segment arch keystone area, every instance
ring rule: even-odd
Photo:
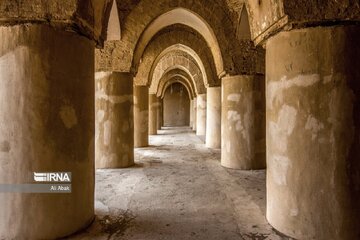
[[[175,24],[182,24],[190,27],[197,31],[200,35],[201,34],[206,41],[212,53],[215,63],[216,71],[218,75],[221,75],[224,71],[223,59],[219,45],[215,33],[205,20],[195,13],[191,11],[184,8],[176,8],[161,15],[151,22],[142,34],[137,44],[136,48],[134,52],[133,64],[136,68],[140,61],[143,53],[146,47],[150,41],[155,35],[158,32],[162,29]]]

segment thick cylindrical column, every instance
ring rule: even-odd
[[[149,91],[147,86],[134,86],[134,147],[147,147],[149,143],[148,139],[149,139],[148,135],[149,129],[149,96],[148,91]]]
[[[264,144],[265,132],[264,123],[264,118],[260,119],[257,113],[265,110],[258,106],[259,96],[261,96],[261,90],[260,85],[264,83],[264,77],[251,75],[238,75],[236,76],[226,77],[222,78],[222,99],[221,136],[222,142],[221,161],[221,165],[228,168],[248,170],[251,169],[260,169],[265,168],[266,163],[264,151],[265,149]],[[266,105],[263,100],[262,106]]]
[[[193,100],[193,110],[192,108],[193,114],[193,124],[192,128],[195,132],[196,131],[197,119],[197,98],[196,96]]]
[[[158,105],[159,105],[156,94],[149,94],[149,135],[157,135],[157,131],[158,125],[157,126],[158,110]]]
[[[196,135],[205,136],[206,132],[206,94],[199,94],[197,97],[197,104],[196,115],[197,113],[196,122],[197,120],[196,129]]]
[[[94,79],[94,43],[86,38],[73,33],[59,31],[47,26],[36,24],[29,24],[21,26],[0,27],[1,42],[0,48],[0,184],[27,184],[34,183],[33,172],[72,172],[72,193],[49,194],[39,193],[0,193],[0,239],[50,239],[59,238],[73,233],[91,223],[94,217]]]
[[[221,87],[211,87],[207,88],[207,110],[206,119],[206,147],[211,148],[221,148]]]
[[[95,148],[96,155],[95,160],[96,164],[96,168],[119,168],[128,167],[134,165],[134,150],[133,101],[133,79],[132,74],[128,73],[112,72],[98,72],[95,77],[96,87],[96,93],[95,97],[96,101],[95,107],[96,115],[96,131]]]
[[[162,100],[159,96],[157,99],[158,104],[157,113],[157,130],[161,130],[161,128],[163,124],[163,107]]]
[[[190,118],[189,125],[192,129],[193,125],[193,114],[194,116],[193,111],[193,99],[191,99],[190,102]]]
[[[346,26],[302,29],[279,33],[267,42],[267,75],[266,87],[267,91],[267,159],[268,163],[267,182],[267,219],[278,230],[297,239],[360,239],[359,227],[360,205],[360,160],[360,86],[359,82],[360,76],[360,27]]]

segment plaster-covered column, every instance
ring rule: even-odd
[[[134,86],[134,147],[147,147],[149,143],[148,144],[149,120],[149,95],[148,93],[149,91],[147,86]]]
[[[251,169],[260,169],[265,168],[266,162],[264,155],[264,136],[265,138],[264,120],[259,119],[257,112],[264,110],[257,106],[261,95],[261,85],[264,81],[264,76],[248,75],[238,75],[236,76],[226,77],[222,78],[222,95],[221,132],[222,147],[221,156],[221,165],[228,168],[248,170]]]
[[[360,96],[360,28],[353,26],[341,26],[337,27],[323,27],[295,30],[280,33],[267,41],[266,50],[267,80],[266,84],[267,94],[267,159],[268,163],[267,182],[267,219],[278,230],[297,239],[359,239],[360,193],[360,106],[359,102]]]
[[[149,94],[149,135],[157,135],[157,128],[158,108],[158,102],[156,94]]]
[[[95,144],[96,154],[95,160],[96,164],[96,168],[119,168],[128,167],[134,165],[134,146],[133,91],[133,77],[131,73],[111,72],[97,72],[95,77],[96,87],[96,93],[95,97],[96,101],[95,105],[96,117],[96,140]]]
[[[159,96],[157,99],[158,104],[157,113],[157,130],[161,130],[161,128],[163,124],[163,101]]]
[[[34,184],[33,172],[72,172],[72,193],[49,194],[37,193],[0,193],[0,239],[50,239],[59,238],[73,233],[85,227],[92,222],[94,215],[94,57],[94,42],[78,34],[56,30],[47,25],[33,24],[0,27],[0,84],[0,184]]]
[[[196,131],[197,119],[197,98],[196,96],[193,100],[193,110],[192,108],[193,114],[193,124],[192,128],[195,132]]]
[[[191,99],[190,102],[190,118],[189,125],[192,129],[193,123],[193,99]]]
[[[206,117],[206,147],[213,148],[221,148],[221,87],[208,87],[207,90],[207,105],[206,112],[207,110]]]
[[[206,134],[206,94],[199,94],[197,97],[197,104],[196,115],[197,113],[196,122],[197,120],[196,129],[196,135],[205,136]]]

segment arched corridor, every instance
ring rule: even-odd
[[[0,0],[0,239],[139,239],[244,239],[351,240],[360,239],[360,32],[360,0],[103,0]]]

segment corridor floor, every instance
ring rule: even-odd
[[[220,166],[220,150],[208,150],[199,138],[188,128],[168,128],[160,131],[160,135],[150,137],[151,148],[135,149],[136,166],[132,168],[111,170],[96,170],[96,198],[95,207],[97,216],[92,226],[68,239],[103,239],[150,240],[167,239],[171,240],[186,239],[214,240],[241,239],[263,240],[288,239],[277,234],[265,220],[265,171],[239,171],[226,169]]]

